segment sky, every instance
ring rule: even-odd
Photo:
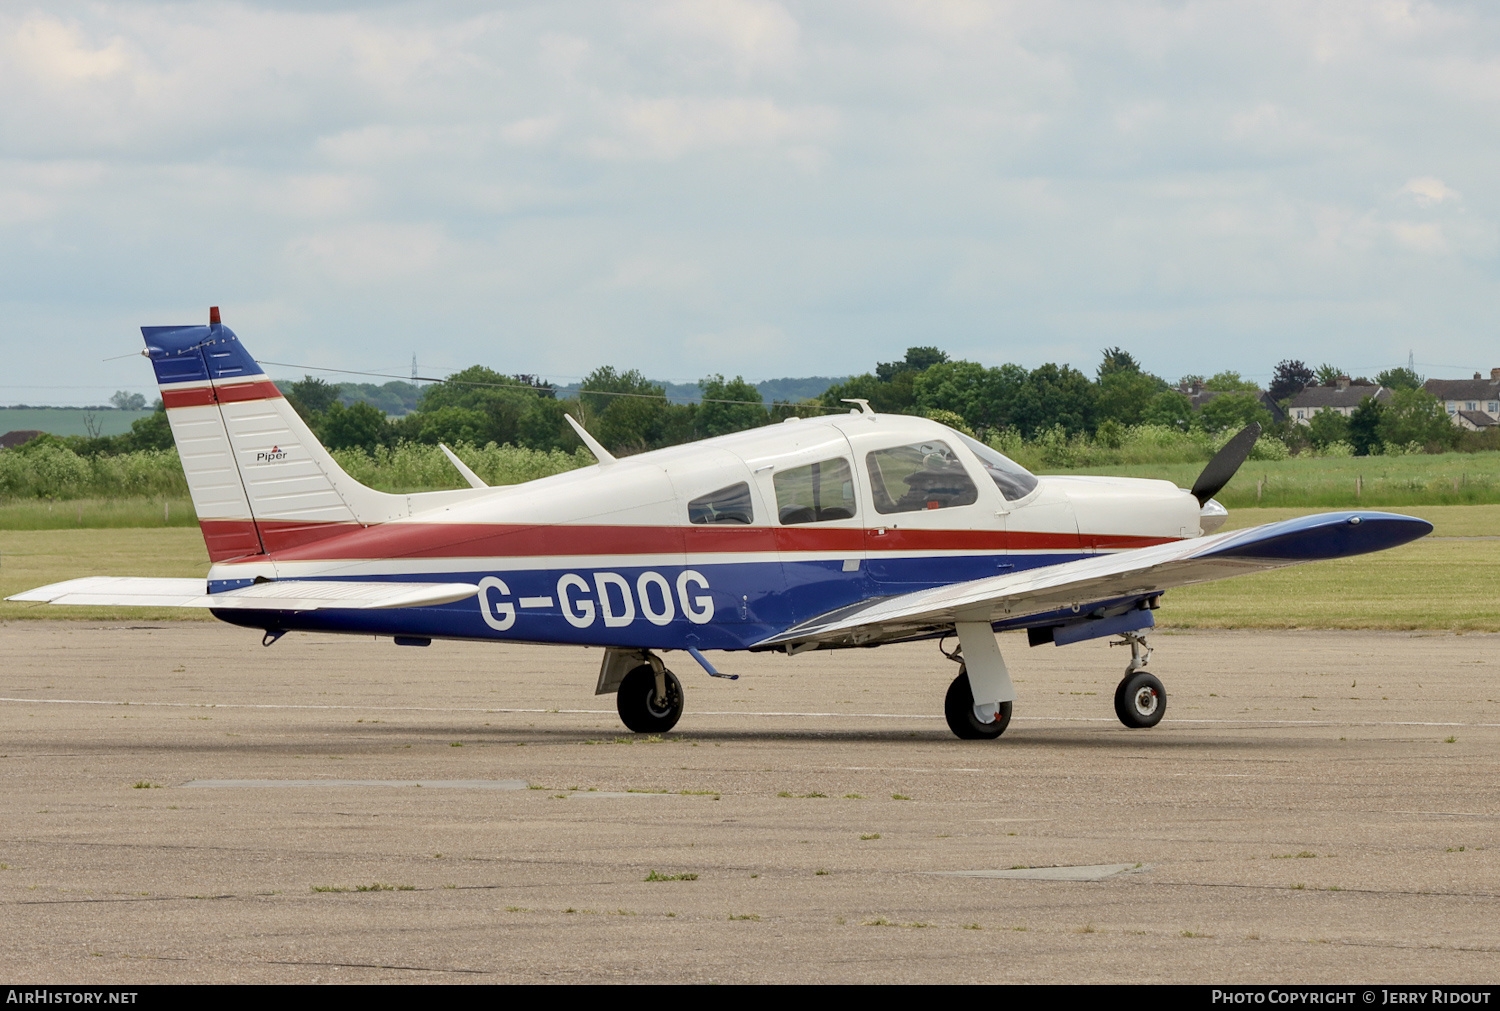
[[[99,404],[116,388],[153,393],[138,326],[205,322],[212,304],[274,376],[334,369],[439,375],[477,363],[569,382],[604,364],[686,383],[715,372],[753,379],[860,372],[922,344],[987,364],[1067,362],[1092,375],[1104,347],[1120,345],[1165,379],[1230,369],[1265,382],[1283,357],[1370,375],[1414,357],[1423,375],[1452,378],[1500,365],[1495,313],[1500,301],[1500,6],[1475,2],[1055,2],[702,0],[541,3],[50,2],[0,11],[0,403]]]

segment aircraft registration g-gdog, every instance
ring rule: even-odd
[[[8,598],[65,604],[199,607],[227,622],[261,630],[266,646],[292,629],[391,636],[398,645],[427,646],[434,638],[585,645],[604,649],[596,693],[615,693],[622,722],[636,732],[666,732],[683,713],[683,687],[658,654],[683,650],[709,674],[722,677],[704,651],[775,650],[788,653],[930,639],[959,667],[943,706],[949,726],[960,739],[998,738],[1007,728],[1016,696],[995,633],[1025,628],[1032,646],[1119,636],[1133,654],[1115,695],[1115,711],[1125,727],[1154,727],[1166,711],[1165,688],[1144,668],[1151,653],[1144,640],[1165,590],[1314,560],[1344,557],[1400,545],[1432,531],[1427,521],[1377,511],[1334,512],[1216,534],[1228,514],[1214,498],[1246,458],[1260,431],[1254,424],[1228,442],[1188,491],[1165,481],[1100,477],[1037,477],[989,446],[930,419],[875,413],[863,402],[846,414],[787,422],[617,459],[569,417],[598,464],[513,486],[489,487],[444,446],[469,489],[391,495],[362,486],[340,468],[213,308],[209,325],[141,328],[212,563],[205,580],[93,576],[58,583]]]

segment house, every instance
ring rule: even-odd
[[[1187,397],[1194,411],[1198,411],[1206,404],[1224,392],[1204,389],[1201,383],[1180,385],[1177,391]],[[1271,415],[1273,423],[1279,423],[1287,417],[1285,410],[1270,397],[1269,393],[1263,390],[1256,390],[1252,393]]]
[[[1391,391],[1383,387],[1367,383],[1356,383],[1347,376],[1339,376],[1333,386],[1307,386],[1288,401],[1287,414],[1295,424],[1309,425],[1314,415],[1324,410],[1333,410],[1348,418],[1367,396],[1381,403],[1388,402],[1392,396]]]
[[[1424,389],[1442,402],[1450,418],[1456,426],[1473,432],[1500,425],[1500,368],[1490,370],[1490,379],[1484,379],[1477,371],[1471,380],[1449,380],[1429,379],[1424,384]]]

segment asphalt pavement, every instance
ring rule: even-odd
[[[657,738],[628,733],[595,687],[599,650],[441,642],[419,649],[367,638],[293,634],[264,649],[255,631],[192,623],[145,626],[38,620],[0,625],[0,903],[6,925],[0,982],[900,982],[1493,983],[1500,979],[1500,636],[1378,632],[1157,632],[1151,670],[1166,683],[1168,716],[1155,730],[1127,730],[1113,718],[1112,695],[1129,655],[1102,642],[1030,649],[1021,635],[1000,639],[1020,694],[1011,728],[996,742],[953,739],[939,714],[954,668],[931,643],[806,655],[714,655],[740,681],[713,680],[678,653],[667,658],[685,684],[688,710],[675,731]]]

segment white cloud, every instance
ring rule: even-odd
[[[1410,195],[1420,207],[1432,207],[1451,200],[1457,200],[1461,196],[1456,191],[1448,187],[1442,180],[1430,176],[1410,179],[1401,189],[1402,193]]]
[[[1486,354],[1500,251],[1500,202],[1490,181],[1500,153],[1500,10],[1451,4],[1104,1],[1080,9],[1033,0],[877,0],[857,6],[762,0],[515,2],[495,10],[394,0],[380,5],[58,0],[0,14],[0,333],[20,369],[44,369],[35,334],[169,321],[214,299],[233,306],[247,342],[323,361],[408,358],[420,332],[423,358],[570,375],[605,360],[670,378],[722,371],[750,376],[847,372],[931,342],[993,362],[1071,356],[1086,369],[1099,348],[1121,342],[1165,375],[1232,368],[1253,376],[1284,356],[1344,360],[1347,345],[1405,349],[1415,327],[1463,356]],[[112,392],[117,367],[80,363]]]

